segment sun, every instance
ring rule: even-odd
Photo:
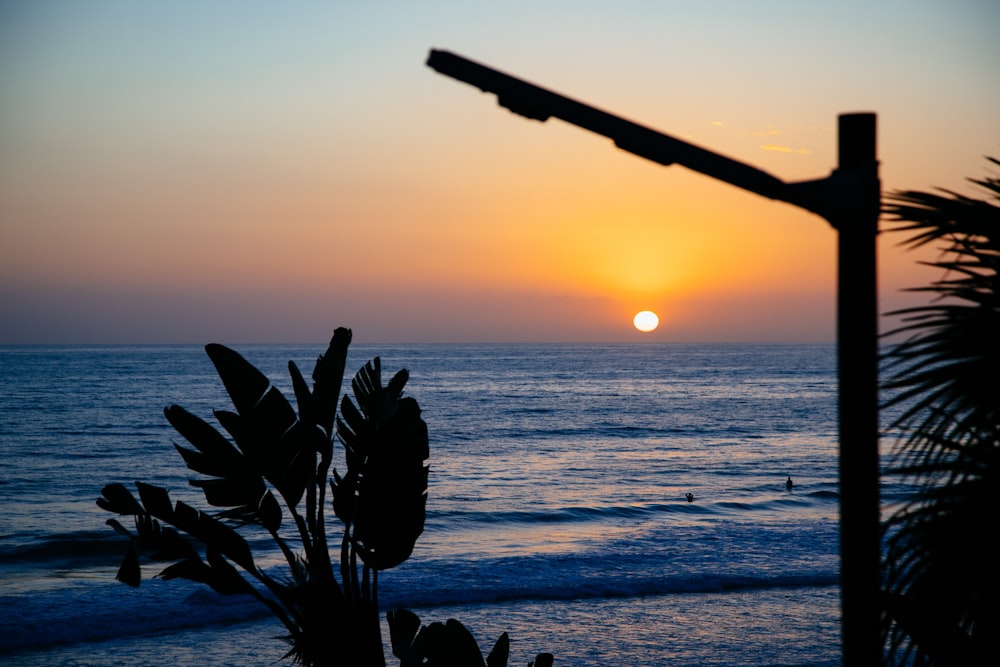
[[[633,320],[633,323],[636,329],[641,332],[652,332],[659,326],[659,318],[654,312],[646,310],[636,314]]]

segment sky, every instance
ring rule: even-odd
[[[749,193],[678,166],[664,167],[616,149],[609,140],[556,119],[541,123],[512,114],[475,88],[436,73],[424,64],[431,48],[448,50],[792,181],[822,178],[837,166],[837,114],[867,110],[878,114],[878,154],[883,193],[944,188],[975,195],[966,179],[987,173],[986,155],[1000,156],[1000,5],[992,0],[841,0],[837,2],[721,0],[329,2],[0,1],[0,344],[239,343],[324,343],[337,325],[352,328],[355,342],[831,342],[835,339],[836,233],[822,217]],[[940,277],[918,262],[932,257],[901,248],[902,234],[889,231],[878,237],[880,312],[923,302],[906,290]],[[649,309],[661,317],[657,331],[639,334],[631,325],[634,313]]]

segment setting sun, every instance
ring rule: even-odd
[[[641,332],[650,332],[656,329],[659,324],[659,318],[654,312],[646,310],[636,314],[633,320],[634,327]]]

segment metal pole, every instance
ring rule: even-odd
[[[427,64],[439,72],[496,94],[500,104],[523,116],[541,121],[556,117],[612,139],[619,148],[664,165],[678,164],[757,194],[787,202],[824,217],[838,232],[838,303],[837,308],[841,576],[843,665],[876,667],[881,661],[880,608],[880,547],[878,425],[876,236],[881,205],[876,148],[876,115],[870,112],[839,115],[839,167],[828,177],[788,184],[758,169],[634,123],[446,51],[431,50]]]
[[[880,611],[880,560],[877,356],[877,312],[876,239],[879,211],[879,198],[876,153],[876,119],[874,113],[840,115],[839,120],[839,175],[847,180],[845,191],[834,195],[845,197],[835,204],[830,220],[838,231],[838,295],[837,316],[840,454],[839,458],[841,533],[841,585],[843,664],[849,666],[878,666],[881,660]]]

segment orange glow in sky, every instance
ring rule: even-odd
[[[872,110],[879,115],[879,157],[884,191],[943,187],[964,192],[1000,144],[1000,48],[994,34],[1000,11],[987,2],[911,3],[906,10],[855,0],[824,6],[787,2],[653,3],[625,0],[618,3],[498,3],[473,9],[458,1],[322,3],[299,7],[192,2],[71,4],[21,3],[0,8],[0,343],[308,342],[325,340],[335,326],[350,326],[362,342],[833,341],[837,235],[820,217],[733,188],[677,166],[666,168],[618,150],[608,140],[554,119],[542,124],[513,115],[476,89],[435,73],[423,64],[430,48],[447,49],[793,181],[824,177],[836,166],[837,114]],[[884,235],[879,244],[882,311],[913,301],[900,291],[934,278]],[[648,335],[635,331],[631,316],[644,308],[659,313],[663,325]]]

